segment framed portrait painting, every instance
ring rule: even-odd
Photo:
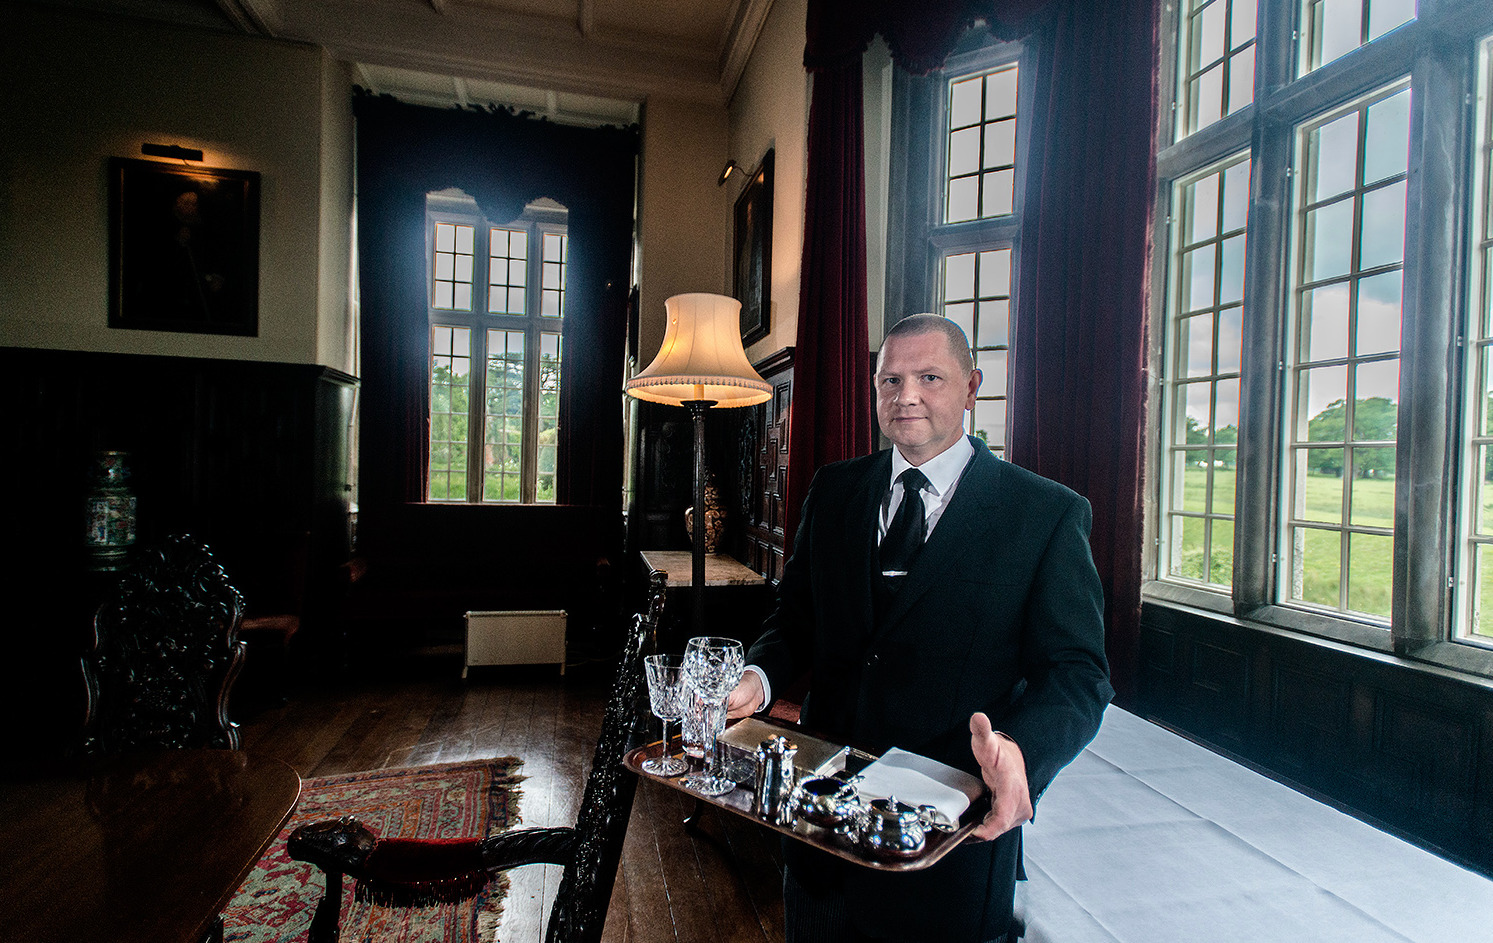
[[[743,345],[749,345],[767,336],[770,330],[771,247],[774,152],[770,148],[735,203],[734,224],[734,296],[741,302],[740,323]]]
[[[110,229],[110,327],[250,336],[258,334],[259,214],[260,177],[257,172],[181,165],[112,157],[109,168]]]

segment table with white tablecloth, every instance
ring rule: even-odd
[[[1313,799],[1172,732],[1111,705],[1093,743],[1055,780],[1039,802],[1035,822],[1025,827],[1025,863],[1028,880],[1017,885],[1017,916],[1026,924],[1025,943],[1257,943],[1262,941],[1467,943],[1493,940],[1493,882]]]

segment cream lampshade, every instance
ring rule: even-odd
[[[725,296],[706,293],[687,293],[668,298],[665,303],[668,321],[661,348],[651,365],[625,383],[625,391],[638,399],[677,406],[690,401],[710,401],[718,408],[752,406],[766,401],[772,394],[772,385],[760,377],[747,359],[740,337],[739,301]]]

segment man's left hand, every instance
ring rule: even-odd
[[[989,717],[980,711],[970,717],[971,745],[973,753],[980,766],[982,777],[992,794],[992,807],[980,826],[971,833],[974,838],[984,840],[993,839],[1031,819],[1033,814],[1024,756],[1019,746],[1008,737],[994,732]]]

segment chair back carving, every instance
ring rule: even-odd
[[[228,719],[228,699],[233,682],[242,666],[245,645],[237,638],[243,601],[207,547],[186,535],[174,535],[158,546],[141,553],[136,568],[125,576],[95,614],[91,644],[81,659],[87,697],[82,749],[85,753],[109,755],[145,748],[209,747],[235,749],[239,747],[238,727]]]
[[[546,943],[595,943],[600,940],[632,808],[638,777],[624,766],[624,756],[633,743],[634,730],[640,716],[639,703],[646,696],[642,657],[653,649],[663,608],[666,587],[664,573],[650,575],[646,610],[635,616],[619,658],[618,671],[605,710],[603,724],[575,826],[572,857],[563,874],[547,928]]]

